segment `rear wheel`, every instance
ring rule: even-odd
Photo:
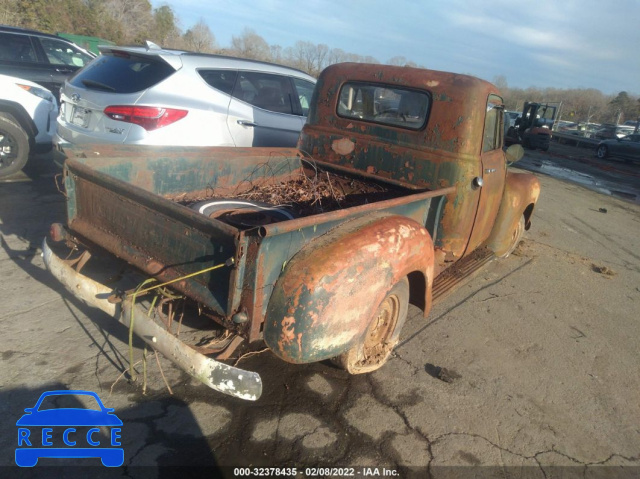
[[[599,159],[603,159],[607,158],[608,154],[608,149],[606,145],[600,145],[597,149],[597,153],[596,151],[597,156]]]
[[[351,374],[360,374],[375,371],[385,364],[398,341],[400,332],[407,317],[409,298],[409,283],[406,277],[400,281],[389,291],[376,310],[362,339],[348,351],[334,359],[334,363]]]
[[[4,116],[0,116],[0,177],[8,176],[20,170],[26,165],[29,155],[30,148],[28,135],[19,125]]]

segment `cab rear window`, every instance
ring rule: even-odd
[[[429,112],[430,102],[430,96],[427,92],[411,90],[371,83],[350,82],[343,85],[340,92],[337,108],[338,116],[351,119],[356,119],[413,130],[418,130],[425,126]]]
[[[114,93],[133,93],[147,89],[163,81],[176,71],[163,60],[133,55],[123,52],[116,52],[101,55],[85,68],[81,70],[70,80],[71,84],[77,87]]]

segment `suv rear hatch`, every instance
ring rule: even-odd
[[[182,67],[182,62],[177,52],[144,52],[139,49],[127,48],[101,47],[102,55],[67,81],[61,96],[61,110],[58,128],[58,135],[65,140],[74,143],[92,142],[121,143],[125,141],[134,125],[139,125],[146,129],[152,129],[171,119],[172,111],[156,107],[134,106],[146,90],[165,80]]]

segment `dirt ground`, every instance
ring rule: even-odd
[[[92,469],[66,467],[67,477],[94,476],[167,477],[170,466],[191,467],[212,477],[216,468],[229,477],[239,476],[228,466],[297,468],[298,477],[338,476],[330,472],[354,472],[353,477],[397,472],[397,477],[520,477],[543,478],[640,477],[640,347],[640,206],[541,174],[542,192],[530,230],[510,259],[491,262],[474,278],[435,305],[427,320],[412,307],[395,355],[384,368],[370,375],[351,376],[324,363],[299,366],[283,363],[267,352],[241,360],[240,366],[260,373],[265,384],[262,398],[254,403],[233,399],[204,387],[160,357],[159,361],[173,394],[165,386],[154,357],[148,364],[148,391],[143,396],[140,381],[133,384],[120,377],[128,362],[127,331],[104,314],[81,305],[60,288],[44,268],[39,248],[51,222],[64,220],[64,199],[53,185],[53,172],[0,184],[0,275],[2,279],[0,413],[4,419],[0,435],[0,465],[3,478],[27,474],[13,465],[18,419],[48,389],[78,389],[94,391],[121,419],[125,466],[115,469],[102,468],[97,460],[75,461]],[[59,473],[61,460],[42,459],[31,475]],[[317,471],[317,467],[347,468],[341,471]],[[137,342],[136,361],[142,357],[141,345]]]

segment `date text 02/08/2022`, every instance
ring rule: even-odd
[[[305,477],[394,477],[399,475],[397,470],[389,468],[367,467],[358,468],[350,467],[343,468],[339,467],[321,467],[291,468],[264,467],[260,468],[234,468],[234,476],[239,477],[279,477],[295,476],[301,471]]]

